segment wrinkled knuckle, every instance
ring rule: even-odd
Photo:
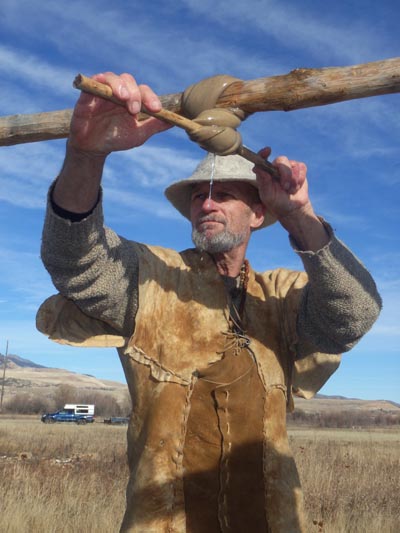
[[[134,78],[130,73],[124,72],[125,73],[121,73],[120,76],[122,78],[129,79],[131,81],[133,80],[134,82]]]

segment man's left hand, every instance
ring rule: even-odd
[[[257,166],[254,168],[257,178],[260,199],[270,212],[276,216],[279,220],[289,215],[295,215],[296,210],[312,209],[308,193],[307,172],[307,166],[302,162],[290,160],[285,156],[279,156],[271,163],[279,170],[280,179],[278,180],[270,175],[267,170]],[[264,158],[268,158],[271,152],[271,148],[267,147],[262,150],[258,153]]]
[[[285,156],[279,156],[272,163],[279,171],[280,179],[273,178],[265,169],[257,166],[252,170],[256,173],[260,198],[268,211],[275,216],[286,230],[290,233],[297,243],[300,249],[305,250],[317,251],[329,242],[329,238],[322,223],[314,211],[308,194],[307,167],[303,162],[290,160]],[[268,158],[271,152],[271,148],[267,147],[259,152],[264,159]]]

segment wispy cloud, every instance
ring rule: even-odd
[[[114,206],[118,206],[120,216],[126,219],[127,215],[132,211],[136,216],[138,213],[145,213],[148,215],[155,216],[166,219],[179,219],[181,218],[175,210],[166,203],[166,201],[154,199],[139,193],[135,193],[112,189],[105,189],[105,195],[107,198],[107,202],[112,202]]]
[[[131,185],[138,185],[145,188],[162,190],[162,187],[174,181],[188,177],[205,153],[199,151],[199,154],[197,158],[186,151],[184,145],[179,148],[175,148],[159,145],[145,145],[136,150],[121,153],[120,161],[113,167],[120,173],[124,170],[124,175],[120,176],[120,181]],[[192,141],[185,140],[188,149]]]
[[[224,73],[247,79],[284,74],[295,68],[317,68],[358,64],[398,55],[398,6],[394,1],[380,3],[378,10],[371,4],[360,7],[346,0],[330,3],[327,9],[307,0],[255,0],[226,2],[221,0],[154,0],[150,7],[145,3],[73,0],[57,2],[33,2],[29,0],[1,0],[0,5],[0,114],[32,113],[72,107],[79,94],[71,85],[77,71],[89,75],[99,71],[132,72],[139,82],[151,85],[159,94],[174,93],[207,76]],[[398,222],[400,212],[398,204],[399,165],[397,159],[399,134],[398,95],[390,95],[289,112],[257,113],[240,126],[245,144],[256,150],[271,143],[275,156],[282,153],[308,163],[310,190],[314,208],[338,229],[338,235],[352,246],[374,274],[385,303],[382,314],[371,332],[356,349],[356,354],[379,353],[380,369],[385,370],[385,362],[398,353],[400,280]],[[72,369],[87,360],[87,372],[94,373],[101,355],[54,345],[34,330],[35,308],[54,290],[39,258],[40,234],[47,189],[63,163],[65,140],[0,148],[0,296],[7,303],[1,308],[0,339],[8,335],[21,354],[36,359],[45,354],[51,367],[64,356],[65,367]],[[189,175],[204,152],[188,140],[181,130],[173,128],[133,151],[110,156],[104,174],[106,221],[121,234],[179,249],[190,245],[190,227],[162,196],[166,184]],[[285,231],[277,225],[254,236],[247,256],[258,271],[280,266],[301,269],[300,261],[290,248]],[[351,386],[354,373],[342,373],[333,384],[345,393]],[[383,371],[385,386],[398,372]],[[398,394],[398,386],[393,386],[393,397]]]
[[[400,326],[398,325],[392,325],[378,324],[373,328],[373,333],[380,336],[384,336],[393,337],[393,336],[398,337],[400,336]]]
[[[33,54],[27,54],[26,50],[22,51],[5,46],[0,45],[0,72],[14,77],[21,82],[29,82],[29,86],[34,85],[41,89],[54,90],[62,94],[70,94],[71,90],[71,81],[73,78],[73,73],[68,69],[55,66],[41,60]]]
[[[45,37],[47,43],[52,43],[52,53],[60,56],[71,65],[76,64],[76,54],[85,49],[84,60],[80,62],[81,67],[90,69],[89,75],[96,69],[114,65],[118,56],[118,63],[125,66],[126,71],[134,71],[140,81],[152,84],[158,92],[169,92],[182,89],[189,84],[199,80],[193,78],[193,71],[198,79],[218,73],[224,73],[249,77],[260,76],[274,73],[280,68],[280,64],[272,54],[254,53],[239,62],[241,44],[232,39],[226,39],[226,32],[220,35],[217,31],[197,32],[188,32],[186,25],[176,25],[176,11],[179,7],[179,3],[167,4],[158,3],[154,7],[164,19],[164,32],[154,25],[153,14],[137,5],[134,11],[127,9],[115,9],[108,3],[99,1],[94,5],[86,2],[72,1],[66,3],[46,3],[38,10],[29,2],[22,0],[18,7],[23,9],[31,22],[21,30],[39,42]],[[6,23],[11,30],[16,31],[20,25],[19,15],[8,1]],[[197,9],[187,11],[186,6],[182,5],[190,28],[192,16],[194,22],[197,18]],[[71,83],[71,72],[66,70],[53,79]],[[34,67],[37,61],[34,56],[22,61],[21,69],[28,73],[29,60]],[[161,50],[167,50],[170,60],[166,61],[160,54]],[[98,48],[93,43],[100,43],[102,55],[98,56]],[[46,65],[39,65],[39,70],[46,74]],[[165,79],[174,83],[172,87],[166,86]],[[32,79],[41,78],[37,72]],[[55,18],[59,23],[54,25]],[[93,59],[89,64],[88,58]]]
[[[357,19],[348,14],[349,20],[345,20],[343,12],[336,14],[334,9],[324,10],[310,4],[306,6],[287,1],[283,4],[273,0],[266,1],[250,0],[246,3],[240,2],[235,2],[228,4],[222,0],[207,0],[200,2],[193,0],[185,0],[184,3],[193,11],[207,18],[219,23],[221,27],[230,28],[234,25],[238,32],[249,32],[253,28],[268,38],[272,38],[288,49],[294,50],[301,49],[311,57],[321,60],[328,57],[341,61],[358,62],[373,58],[387,57],[387,53],[391,52],[396,56],[394,46],[377,27],[372,34],[368,23],[363,21],[362,14],[358,13]]]
[[[35,312],[40,302],[52,292],[54,292],[49,278],[41,264],[38,257],[38,253],[29,252],[2,247],[0,250],[0,272],[1,286],[3,294],[8,294],[8,305],[2,308],[0,313],[3,318],[7,317],[14,310],[18,310],[19,314]]]
[[[29,145],[29,149],[24,145],[9,147],[3,147],[0,151],[0,200],[17,206],[31,208],[39,208],[44,206],[47,190],[51,182],[56,176],[62,164],[64,143],[34,143]]]

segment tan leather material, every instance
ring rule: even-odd
[[[95,347],[121,347],[126,343],[126,339],[120,335],[109,325],[102,321],[89,316],[82,312],[74,302],[65,298],[61,294],[50,296],[40,307],[36,317],[36,326],[38,330],[46,335],[55,342],[74,346]]]
[[[265,491],[263,468],[263,425],[265,392],[252,356],[245,348],[236,355],[229,351],[221,361],[202,371],[196,384],[191,399],[191,407],[184,450],[184,482],[185,504],[188,531],[195,533],[205,533],[217,531],[241,532],[246,531],[265,533],[267,529]]]
[[[137,357],[138,350],[146,356],[148,364],[158,369],[158,378],[163,380],[163,397],[157,398],[160,412],[171,409],[173,416],[158,417],[138,415],[140,420],[146,419],[154,430],[153,435],[163,431],[163,427],[173,428],[174,435],[181,435],[190,428],[180,464],[168,457],[162,460],[165,471],[168,460],[178,467],[175,472],[176,478],[187,484],[187,480],[205,478],[215,489],[216,483],[215,455],[203,457],[204,463],[201,473],[185,476],[186,453],[194,434],[192,422],[196,420],[197,394],[204,392],[199,380],[206,370],[210,376],[217,367],[224,351],[228,326],[228,304],[223,283],[210,257],[192,250],[179,254],[172,251],[150,247],[139,247],[140,275],[139,311],[136,320],[136,329],[126,350],[121,350],[121,356],[130,373],[135,374],[141,365]],[[302,501],[297,472],[288,445],[285,426],[287,386],[290,382],[294,356],[293,349],[295,338],[287,338],[287,333],[295,331],[296,313],[302,287],[307,280],[303,274],[280,270],[261,275],[250,272],[245,311],[245,324],[256,358],[255,367],[265,394],[262,443],[264,456],[263,471],[266,490],[263,500],[271,532],[302,531]],[[240,431],[238,421],[235,432],[236,440],[234,460],[243,461],[241,438],[246,434],[252,439],[247,448],[252,451],[261,445],[250,430]],[[248,394],[247,389],[242,398],[231,404],[234,420],[253,419],[239,411]],[[166,517],[163,532],[172,528],[172,515],[180,517],[185,510],[179,498],[174,502],[174,513]],[[196,521],[191,519],[202,512],[189,492],[188,532]],[[126,520],[132,528],[128,531],[140,531],[140,521],[134,511]],[[224,392],[216,401],[221,407],[217,412],[218,424],[223,424]],[[203,509],[204,517],[211,525],[215,520],[215,510]],[[146,470],[145,464],[151,464],[152,458],[146,452],[139,460],[140,467]],[[277,500],[293,504],[289,510],[280,504],[277,517],[275,507]],[[146,383],[132,387],[134,398],[141,396],[140,392]],[[178,431],[176,423],[186,419],[186,426]],[[134,470],[132,470],[131,486],[138,486]],[[254,415],[260,425],[262,418],[257,408]],[[220,505],[217,513],[219,528],[221,518]],[[256,462],[260,455],[256,453],[251,458]],[[171,437],[177,449],[177,437]],[[179,387],[187,392],[176,394]],[[164,450],[157,449],[157,455],[164,454]],[[281,473],[285,475],[285,479],[278,479]],[[179,436],[179,450],[182,444]],[[219,468],[218,480],[222,474]]]
[[[294,367],[292,387],[293,393],[297,396],[308,399],[312,398],[315,394],[338,368],[341,361],[341,355],[335,354],[325,354],[317,352],[310,355],[302,359],[295,361]]]
[[[265,425],[264,474],[267,485],[267,503],[269,532],[278,533],[297,533],[309,531],[304,524],[303,499],[298,472],[289,446],[286,427],[286,399],[284,391],[279,387],[272,387],[267,393],[265,405]]]
[[[136,318],[136,329],[130,340],[119,338],[119,352],[132,398],[133,410],[128,433],[128,451],[130,478],[127,493],[127,506],[122,531],[139,532],[180,532],[191,531],[186,526],[184,483],[185,440],[187,429],[196,420],[189,414],[199,406],[195,400],[202,389],[196,385],[199,374],[216,369],[226,347],[229,311],[225,287],[210,256],[191,250],[181,253],[160,248],[136,245],[139,262],[139,308]],[[272,533],[281,533],[306,531],[302,525],[302,498],[297,472],[289,448],[286,432],[286,407],[293,378],[308,393],[315,393],[333,369],[331,356],[324,357],[313,354],[302,360],[305,376],[293,373],[296,344],[296,321],[302,288],[307,281],[306,274],[281,269],[259,274],[250,269],[244,317],[244,322],[251,349],[255,356],[254,372],[243,378],[240,394],[233,393],[236,385],[232,384],[228,405],[222,391],[216,392],[218,427],[230,420],[232,433],[231,454],[223,451],[231,461],[238,461],[242,472],[246,446],[254,464],[248,468],[254,473],[259,455],[260,418],[263,419],[263,481],[266,491],[265,506],[269,529]],[[76,304],[68,303],[68,313],[59,312],[58,301],[49,300],[41,308],[42,330],[63,342],[107,342],[110,326],[75,312]],[[245,412],[246,400],[257,385],[253,382],[245,384],[250,377],[262,385],[264,401],[264,417],[260,416],[260,405],[256,405],[251,414]],[[228,492],[221,496],[238,502],[241,480],[232,473],[231,483],[238,487],[234,497]],[[226,471],[219,469],[220,483]],[[247,421],[251,421],[251,427],[240,428]],[[75,320],[79,331],[72,326]],[[194,513],[201,512],[192,507]]]
[[[130,389],[134,399],[133,409],[128,430],[128,460],[130,475],[127,491],[127,505],[121,531],[138,532],[186,532],[186,524],[182,478],[182,465],[184,440],[188,410],[188,399],[190,395],[190,388],[173,383],[159,382],[150,378],[148,367],[136,363],[133,373],[135,378],[130,380]]]
[[[158,364],[173,374],[177,374],[189,381],[194,371],[219,360],[224,347],[225,339],[221,332],[227,331],[229,310],[224,285],[210,256],[206,253],[202,254],[190,250],[181,255],[172,251],[154,247],[140,247],[138,251],[140,264],[139,271],[139,306],[136,318],[136,329],[129,342],[129,346],[138,347]]]

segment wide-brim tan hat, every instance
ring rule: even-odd
[[[258,189],[256,177],[252,170],[255,165],[238,155],[219,156],[208,152],[206,157],[199,163],[194,172],[190,177],[176,182],[172,184],[165,189],[165,194],[167,198],[178,211],[186,218],[190,220],[190,212],[192,188],[194,184],[202,182],[210,182],[213,171],[213,181],[235,181],[247,183]],[[258,229],[268,226],[276,222],[276,218],[267,211],[262,225]]]

